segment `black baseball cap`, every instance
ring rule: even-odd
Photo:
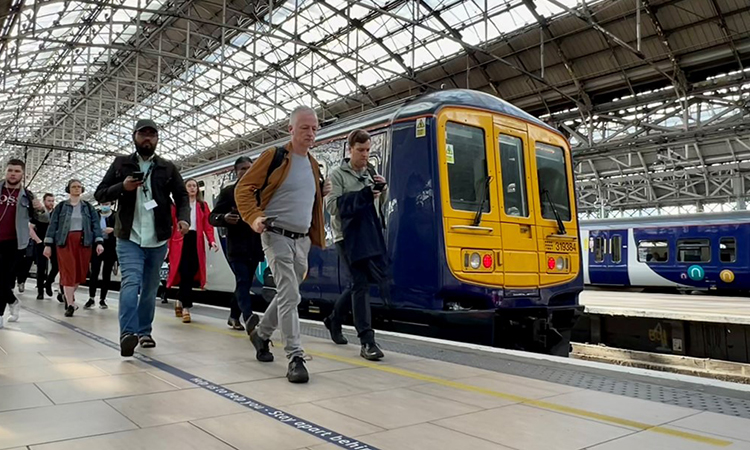
[[[158,128],[156,124],[153,120],[149,119],[142,119],[138,120],[135,126],[134,132],[137,132],[147,128],[150,128],[158,132]]]

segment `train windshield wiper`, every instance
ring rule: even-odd
[[[490,182],[492,178],[491,176],[487,176],[487,178],[483,181],[482,186],[483,186],[482,190],[480,194],[480,200],[473,223],[473,226],[479,226],[481,222],[483,212],[483,208],[486,200],[488,196]]]
[[[565,229],[564,224],[554,202],[552,200],[549,192],[546,188],[542,190],[542,193],[546,198],[548,202],[551,207],[557,223],[558,227],[558,234],[563,235],[567,234]]]

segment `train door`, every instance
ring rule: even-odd
[[[530,175],[528,162],[529,153],[527,133],[502,122],[500,118],[496,118],[494,124],[494,140],[498,166],[495,172],[498,176],[497,188],[499,192],[498,198],[502,200],[500,206],[501,232],[503,239],[502,261],[506,287],[539,287],[539,262],[534,215],[528,193],[529,186],[533,186]]]
[[[628,259],[627,252],[627,238],[628,234],[627,230],[617,230],[595,231],[592,230],[589,235],[589,253],[588,258],[589,276],[591,284],[607,285],[629,285],[627,263]]]

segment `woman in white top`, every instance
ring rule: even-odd
[[[214,237],[214,229],[209,222],[210,211],[207,204],[203,200],[197,181],[193,179],[187,179],[185,184],[190,200],[191,211],[190,230],[184,237],[179,231],[176,222],[176,209],[172,207],[173,223],[173,233],[169,243],[169,276],[167,282],[167,288],[179,285],[179,299],[175,304],[175,315],[182,318],[183,323],[191,323],[190,309],[193,304],[193,287],[197,284],[202,290],[206,282],[206,257],[205,240],[207,240],[213,250],[218,252],[219,248]]]

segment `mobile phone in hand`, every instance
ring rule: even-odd
[[[373,190],[378,192],[383,191],[386,185],[386,183],[375,183],[373,187]]]
[[[143,181],[144,177],[144,173],[140,171],[136,171],[131,174],[131,177],[138,181]]]

